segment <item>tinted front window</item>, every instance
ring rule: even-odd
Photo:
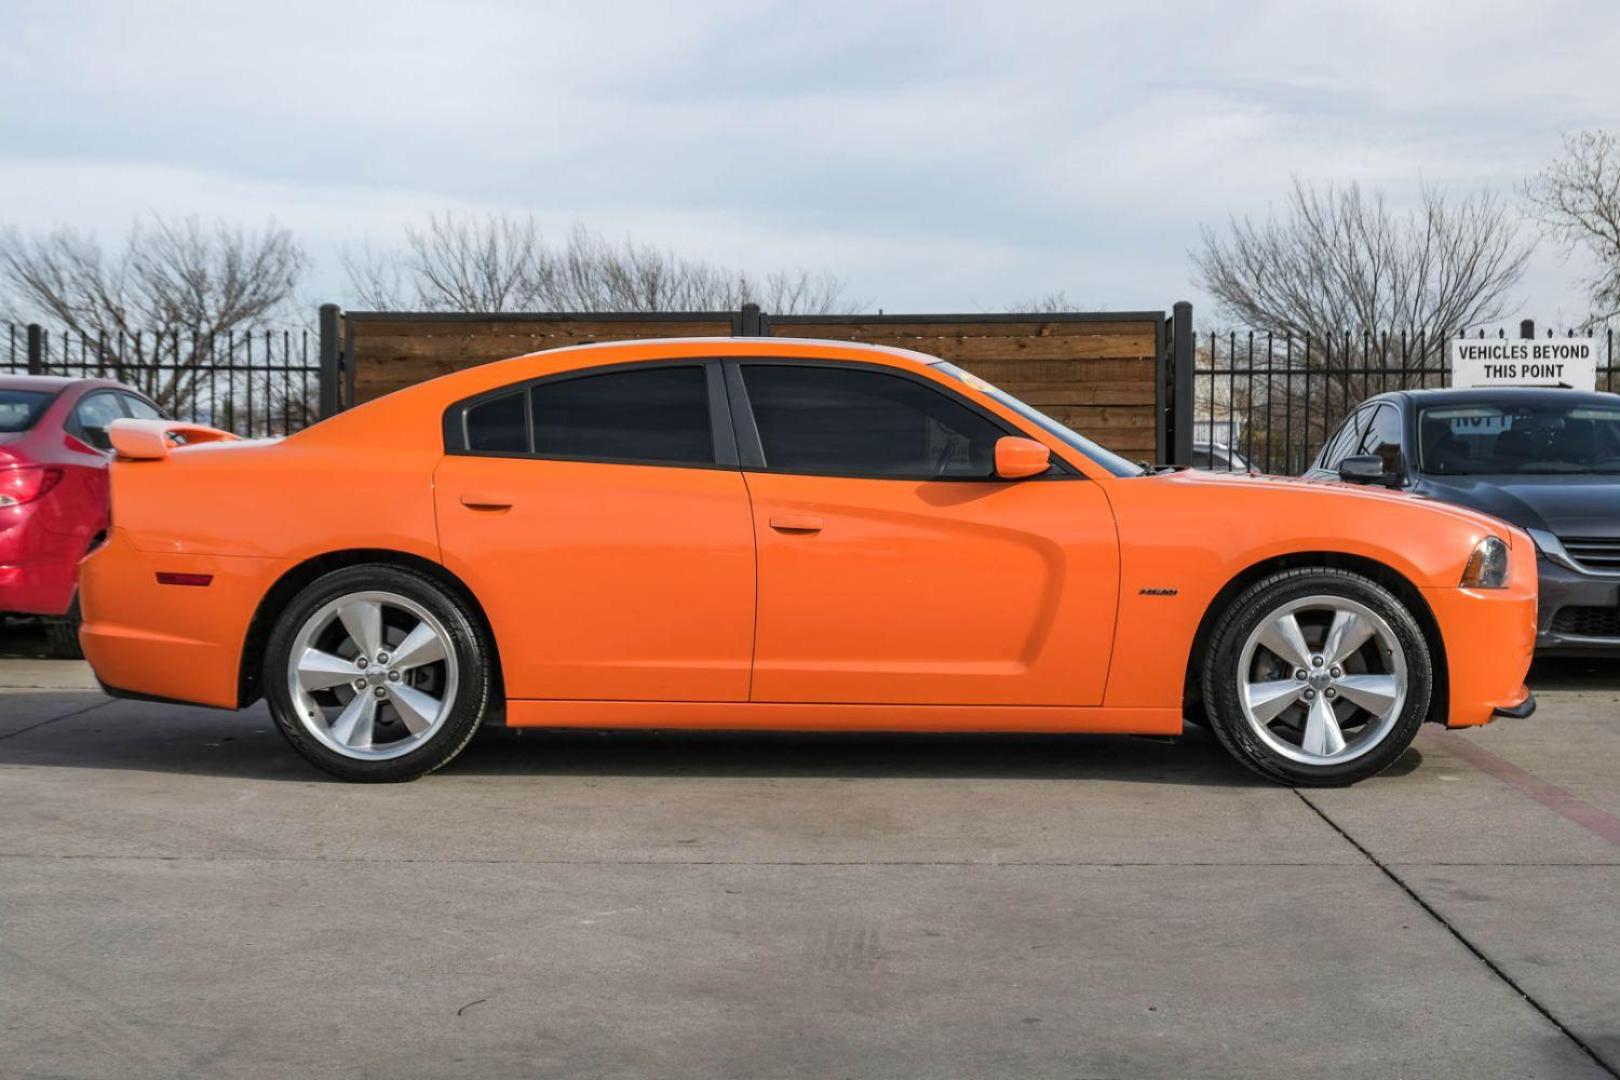
[[[53,395],[44,392],[12,389],[0,389],[0,433],[15,433],[29,430],[36,423],[47,407]]]
[[[530,389],[535,454],[543,456],[670,464],[713,464],[714,456],[706,373],[700,365],[619,371],[538,384]]]
[[[1423,408],[1419,414],[1420,471],[1436,474],[1620,474],[1620,406],[1577,399],[1566,402],[1548,401],[1520,404],[1450,404]]]
[[[1401,458],[1401,428],[1399,411],[1392,405],[1385,404],[1378,407],[1359,445],[1358,454],[1378,456],[1383,462],[1386,472],[1393,473],[1399,471]]]
[[[965,383],[1084,455],[1114,476],[1127,477],[1144,475],[1145,469],[1082,435],[1065,424],[982,379],[948,362],[934,365],[935,370]]]
[[[481,403],[467,410],[466,417],[467,446],[470,451],[492,453],[520,453],[529,451],[529,439],[526,418],[525,391],[518,390]]]
[[[1354,413],[1343,422],[1332,438],[1325,446],[1315,467],[1321,469],[1336,470],[1344,457],[1348,456],[1358,444],[1359,436],[1364,429],[1370,410],[1363,409]]]
[[[744,365],[743,377],[762,445],[767,469],[795,472],[902,478],[986,478],[993,474],[995,442],[1005,433],[994,423],[947,395],[907,378],[866,370],[803,365]]]

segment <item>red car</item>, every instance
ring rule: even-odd
[[[111,448],[106,426],[118,418],[162,419],[162,411],[144,396],[117,382],[95,379],[0,375],[0,614],[45,617],[51,651],[68,658],[81,656],[77,636],[79,613],[76,591],[78,561],[104,536],[109,526],[107,470]]]

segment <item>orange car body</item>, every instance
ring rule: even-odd
[[[1217,602],[1265,570],[1302,561],[1358,566],[1401,589],[1426,627],[1440,667],[1434,719],[1456,727],[1479,724],[1521,701],[1535,637],[1536,557],[1528,535],[1485,516],[1364,487],[1179,471],[1120,478],[975,387],[940,374],[919,354],[830,342],[686,339],[560,349],[457,372],[362,405],[279,441],[194,444],[113,465],[113,530],[82,566],[83,646],[101,681],[122,692],[236,709],[256,699],[265,627],[290,591],[322,569],[377,558],[431,567],[474,599],[497,646],[507,725],[1180,733],[1197,649]],[[1062,480],[955,483],[446,454],[446,408],[481,392],[572,369],[667,359],[806,357],[892,367],[937,382],[1045,445],[1073,473]],[[1513,580],[1507,589],[1477,591],[1458,587],[1470,552],[1491,534],[1509,542]]]

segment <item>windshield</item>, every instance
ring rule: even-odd
[[[1422,409],[1419,414],[1420,472],[1445,475],[1492,474],[1620,474],[1620,402],[1612,406],[1579,400],[1566,403],[1548,401],[1520,404],[1456,404]]]
[[[936,369],[985,394],[1081,453],[1117,477],[1141,476],[1146,470],[1083,436],[1063,424],[974,375],[948,362],[935,364]]]
[[[38,420],[53,396],[48,392],[12,389],[0,389],[0,433],[16,433],[29,430]]]

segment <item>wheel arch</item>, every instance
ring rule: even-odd
[[[1201,671],[1210,637],[1221,614],[1242,591],[1263,578],[1283,570],[1321,567],[1358,573],[1386,587],[1407,605],[1422,632],[1435,664],[1435,680],[1429,719],[1446,717],[1449,707],[1449,672],[1444,640],[1433,612],[1419,588],[1407,577],[1389,565],[1364,556],[1328,551],[1306,551],[1273,556],[1250,565],[1231,578],[1214,597],[1203,614],[1190,648],[1184,676],[1183,705],[1185,710],[1202,709]]]
[[[492,696],[497,709],[504,703],[504,683],[500,656],[488,616],[478,598],[462,580],[441,564],[414,554],[392,549],[358,548],[327,552],[307,559],[284,572],[264,594],[250,619],[239,658],[237,708],[245,708],[263,696],[263,654],[276,618],[298,592],[321,576],[336,570],[363,565],[387,565],[412,570],[427,576],[454,593],[468,605],[488,645],[493,665],[494,691]]]

